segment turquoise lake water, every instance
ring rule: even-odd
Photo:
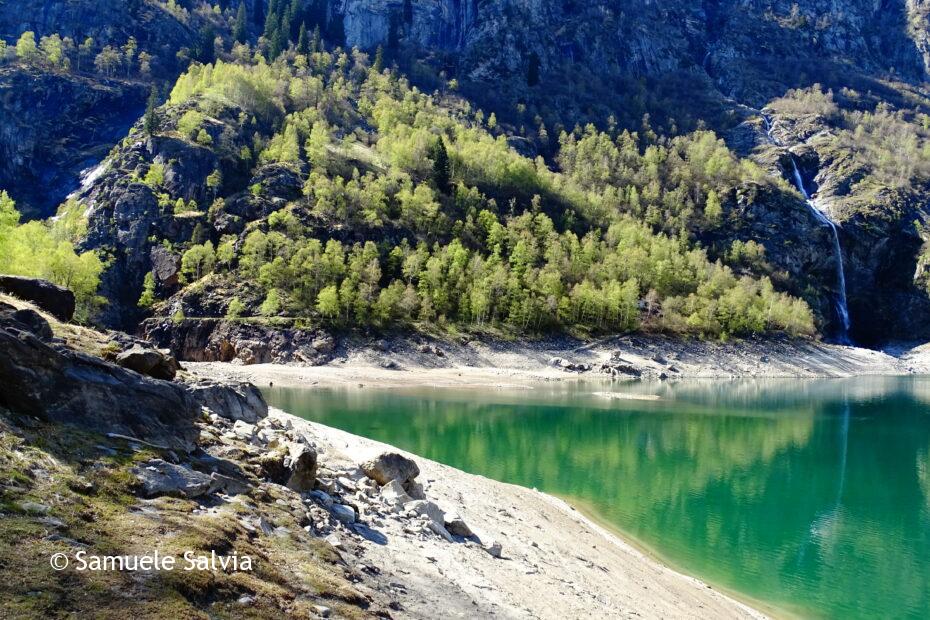
[[[296,415],[384,442],[470,472],[572,498],[594,516],[640,542],[675,567],[740,594],[802,616],[838,618],[930,618],[930,378],[907,377],[830,380],[779,380],[687,381],[672,383],[584,384],[520,391],[423,389],[409,390],[334,390],[273,388],[265,391],[270,403]],[[656,401],[611,399],[610,392],[661,397]]]

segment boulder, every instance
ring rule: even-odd
[[[187,452],[193,449],[199,432],[194,423],[200,413],[200,407],[184,387],[173,383],[148,378],[96,357],[45,342],[13,317],[14,313],[0,312],[0,408],[5,408],[18,416],[33,416],[47,422],[72,425],[86,432],[111,433],[134,437],[163,447]]]
[[[18,310],[11,305],[0,303],[0,313],[3,317],[3,322],[13,328],[31,333],[41,340],[46,341],[50,340],[54,336],[52,328],[46,320],[38,313],[30,309],[22,309]]]
[[[310,447],[304,444],[292,443],[260,455],[256,461],[263,475],[271,481],[299,492],[310,491],[314,489],[317,470],[317,452]]]
[[[300,492],[313,490],[315,482],[317,469],[317,452],[305,444],[290,444],[288,455],[284,458],[284,466],[289,475],[286,485],[290,489]]]
[[[34,304],[62,321],[70,321],[73,317],[75,309],[75,295],[69,290],[42,279],[30,278],[8,275],[0,275],[0,292],[4,292]]]
[[[439,522],[434,521],[430,521],[427,526],[429,530],[435,533],[440,536],[448,542],[455,542],[454,538],[448,530]]]
[[[415,500],[404,504],[405,510],[415,514],[428,516],[430,520],[440,524],[444,524],[445,515],[441,508],[433,502],[424,500]]]
[[[343,523],[348,524],[354,523],[356,520],[356,514],[353,507],[346,505],[337,503],[332,505],[330,509],[331,513],[335,519]]]
[[[175,293],[179,286],[179,276],[181,264],[181,257],[161,245],[157,245],[152,247],[150,253],[150,257],[155,283],[162,295]]]
[[[153,497],[169,495],[190,498],[199,497],[209,492],[216,482],[210,476],[183,466],[172,464],[160,459],[155,459],[139,465],[130,471],[138,478],[141,486],[141,494],[147,497]]]
[[[381,487],[380,492],[381,496],[387,504],[396,508],[400,508],[405,504],[414,500],[406,491],[399,481],[393,480]]]
[[[493,557],[498,559],[502,557],[502,546],[499,542],[495,541],[491,541],[485,544],[481,547],[489,554]]]
[[[237,383],[221,384],[208,381],[202,381],[189,386],[189,390],[200,404],[219,416],[227,419],[241,421],[253,424],[266,417],[268,413],[268,406],[259,389],[251,383]]]
[[[310,496],[313,500],[321,504],[326,508],[330,508],[334,504],[334,500],[329,494],[324,491],[320,490],[311,491]]]
[[[417,464],[412,460],[394,452],[385,452],[362,464],[361,468],[367,476],[383,486],[395,479],[406,487],[406,483],[413,481],[420,473]]]
[[[473,535],[473,532],[461,517],[454,513],[447,513],[444,518],[444,524],[446,529],[452,534],[456,536],[469,537]]]
[[[176,375],[179,365],[173,357],[151,348],[136,345],[116,355],[116,363],[123,367],[157,379],[172,380]]]

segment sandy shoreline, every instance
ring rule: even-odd
[[[675,571],[555,497],[537,491],[476,476],[394,448],[332,428],[294,418],[274,409],[272,415],[303,431],[327,460],[350,467],[386,449],[407,455],[418,463],[427,497],[445,511],[457,513],[483,541],[496,540],[503,545],[503,557],[495,560],[478,545],[450,543],[438,537],[412,537],[388,519],[378,529],[388,542],[381,544],[361,539],[347,546],[359,561],[379,566],[384,581],[403,581],[402,604],[409,617],[483,617],[490,616],[544,618],[587,617],[764,618],[768,616],[705,583]]]
[[[406,617],[482,617],[491,616],[545,618],[584,617],[766,618],[768,614],[788,617],[791,612],[727,593],[667,566],[658,555],[610,527],[584,515],[561,499],[533,490],[472,475],[380,443],[273,410],[272,416],[301,431],[327,459],[350,471],[371,455],[386,450],[404,453],[419,463],[427,497],[447,512],[458,513],[483,541],[496,540],[503,544],[504,559],[493,559],[479,545],[450,543],[439,537],[414,536],[391,519],[376,520],[387,543],[359,539],[346,542],[347,552],[361,562],[380,566],[382,587],[401,599]],[[721,344],[636,338],[605,341],[584,346],[486,345],[373,348],[344,349],[331,363],[321,366],[184,363],[188,373],[221,381],[248,381],[260,386],[355,389],[364,388],[534,389],[567,381],[747,377],[835,377],[918,374],[930,372],[930,352],[904,347],[891,353],[805,341],[776,340]],[[618,397],[659,398],[633,392]],[[628,371],[620,374],[608,370],[620,366]]]
[[[661,337],[619,337],[583,344],[573,341],[534,343],[435,343],[417,346],[398,341],[386,346],[344,346],[328,364],[317,366],[273,364],[242,365],[217,362],[184,362],[185,367],[193,373],[221,380],[250,381],[260,386],[299,387],[363,387],[394,388],[407,387],[528,389],[557,382],[610,380],[614,381],[741,378],[804,378],[930,374],[930,346],[904,347],[882,351],[783,338],[752,340],[727,343],[677,340]]]

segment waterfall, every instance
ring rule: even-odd
[[[841,329],[840,334],[840,342],[849,343],[848,333],[850,328],[850,322],[848,310],[844,264],[837,227],[817,205],[815,201],[810,196],[806,189],[794,156],[789,154],[796,186],[803,196],[809,208],[821,224],[829,228],[832,235],[836,264],[838,291],[836,302],[836,309],[840,322]]]
[[[788,152],[796,187],[801,193],[808,207],[820,223],[831,230],[836,264],[838,293],[835,304],[840,324],[839,341],[844,344],[849,344],[850,340],[848,335],[851,324],[848,311],[845,272],[837,226],[817,205],[815,200],[811,197],[806,188],[794,155]],[[781,146],[772,134],[772,124],[766,115],[762,114],[763,121],[766,127],[766,134],[770,142],[777,146]]]

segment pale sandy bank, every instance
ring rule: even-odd
[[[448,617],[565,618],[764,618],[762,614],[696,579],[681,574],[652,559],[575,511],[563,501],[537,491],[475,476],[382,444],[272,410],[271,416],[296,429],[315,444],[325,462],[347,471],[384,450],[397,451],[417,461],[426,496],[447,513],[457,513],[485,545],[495,540],[502,545],[502,557],[496,558],[475,542],[449,542],[439,536],[418,534],[401,519],[380,513],[377,502],[358,493],[359,511],[371,522],[376,535],[345,537],[341,542],[349,563],[379,566],[375,588],[390,590],[402,605],[404,616],[425,618]]]
[[[219,363],[184,363],[191,372],[220,379],[247,380],[262,385],[317,387],[489,387],[516,388],[557,381],[584,379],[630,379],[826,377],[920,374],[930,373],[930,350],[902,347],[887,352],[787,338],[749,340],[725,343],[689,341],[653,336],[610,338],[589,343],[567,340],[536,343],[476,342],[459,343],[434,341],[416,344],[401,340],[341,346],[328,364],[317,366],[261,364],[248,366]]]

